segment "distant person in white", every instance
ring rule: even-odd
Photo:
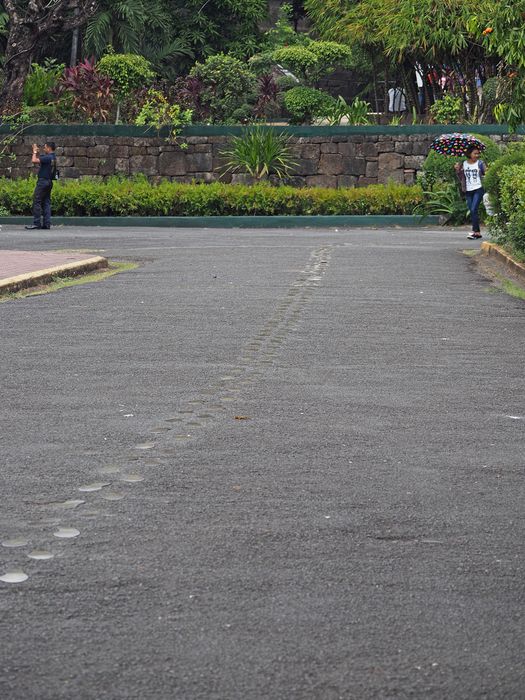
[[[471,214],[472,231],[468,236],[469,239],[477,239],[483,237],[480,231],[479,208],[480,204],[483,198],[484,192],[482,180],[486,171],[486,167],[484,163],[480,158],[480,151],[477,147],[473,146],[466,151],[467,159],[462,163],[456,163],[454,167],[459,180],[462,192],[465,194],[469,210]]]

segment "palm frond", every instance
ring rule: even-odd
[[[90,19],[86,27],[84,38],[84,44],[87,54],[99,56],[103,53],[107,45],[111,43],[112,29],[112,18],[110,12],[104,11],[96,14]]]

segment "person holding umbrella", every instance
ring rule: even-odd
[[[465,194],[472,221],[472,231],[467,237],[471,239],[477,239],[482,237],[480,230],[479,207],[484,195],[482,180],[486,171],[486,165],[480,158],[481,152],[485,150],[485,144],[471,134],[459,133],[441,135],[435,139],[431,145],[431,149],[442,155],[452,157],[461,157],[466,156],[466,160],[462,163],[456,163],[454,167],[460,183],[461,191]]]
[[[461,191],[465,194],[468,207],[471,215],[472,231],[468,236],[469,239],[478,239],[482,237],[480,230],[479,207],[483,199],[484,191],[482,181],[486,171],[486,167],[484,163],[480,158],[481,153],[479,148],[475,145],[470,145],[466,152],[467,159],[462,163],[456,163],[454,167],[460,183]]]

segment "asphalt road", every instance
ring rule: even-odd
[[[35,233],[3,228],[0,248],[101,250],[112,259],[140,261],[139,268],[104,281],[0,305],[0,539],[17,547],[0,546],[0,574],[19,570],[29,577],[21,583],[0,582],[0,697],[4,700],[194,700],[426,698],[521,698],[525,696],[523,522],[525,423],[523,355],[525,303],[493,289],[459,250],[476,245],[454,230],[243,231],[66,229]],[[35,549],[52,553],[53,559],[29,559]]]

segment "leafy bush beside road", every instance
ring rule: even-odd
[[[520,260],[525,260],[525,147],[517,145],[509,149],[507,153],[494,163],[485,180],[485,186],[490,195],[495,214],[490,221],[490,230],[493,241],[503,245]]]
[[[300,189],[289,186],[274,187],[267,184],[247,185],[232,185],[223,183],[201,184],[185,184],[166,181],[154,185],[145,178],[123,179],[115,177],[105,181],[88,179],[58,182],[54,187],[52,199],[54,215],[73,216],[202,216],[225,215],[369,215],[412,214],[423,198],[421,187],[393,183],[360,188],[340,189],[308,188]],[[19,180],[0,179],[0,205],[14,215],[30,215],[34,178]]]

